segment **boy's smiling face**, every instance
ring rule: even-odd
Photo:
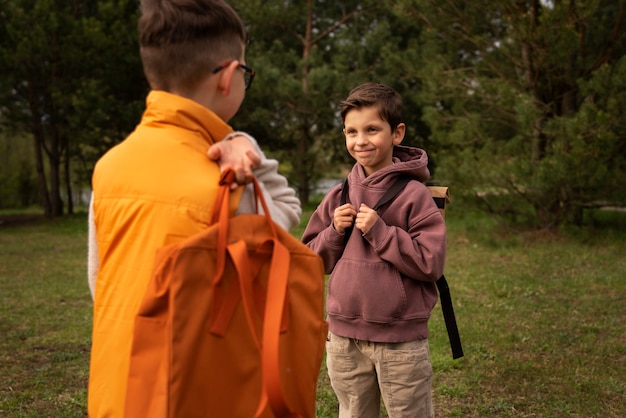
[[[363,167],[367,176],[380,169],[392,164],[393,148],[401,143],[404,137],[405,126],[402,122],[392,131],[389,123],[381,118],[377,107],[371,106],[351,109],[345,116],[344,125],[344,133],[346,141],[346,147],[351,156]]]

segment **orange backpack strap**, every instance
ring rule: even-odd
[[[271,263],[267,293],[267,300],[264,318],[263,335],[263,350],[262,357],[263,379],[272,409],[277,417],[291,417],[295,415],[286,404],[280,379],[279,366],[279,340],[284,309],[286,302],[290,253],[284,245],[276,239],[274,243],[274,252]]]
[[[279,241],[276,229],[271,219],[268,208],[257,180],[253,179],[255,197],[261,204],[273,237],[264,243],[258,251],[263,251],[268,243],[272,247],[272,251],[266,301],[263,315],[262,336],[258,333],[254,313],[255,299],[253,287],[253,280],[260,266],[250,259],[245,241],[227,244],[229,217],[229,196],[230,186],[234,178],[230,170],[223,174],[220,180],[220,192],[215,207],[220,207],[220,215],[214,214],[214,219],[218,219],[219,234],[217,251],[219,266],[213,280],[214,285],[219,283],[224,272],[225,258],[229,256],[238,274],[239,294],[231,292],[226,302],[220,305],[232,306],[241,297],[247,322],[255,343],[261,352],[262,382],[261,399],[254,417],[260,417],[266,408],[268,401],[273,414],[278,417],[297,417],[286,402],[281,382],[279,361],[280,357],[279,342],[281,330],[285,327],[288,316],[288,307],[287,294],[290,254],[289,250]],[[217,318],[221,318],[221,322],[212,325],[219,328],[227,326],[228,319],[218,313]]]

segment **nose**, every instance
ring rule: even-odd
[[[360,146],[365,145],[368,143],[366,136],[362,133],[358,133],[356,136],[356,144]]]

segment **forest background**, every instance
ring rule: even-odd
[[[351,163],[345,150],[338,113],[339,103],[356,84],[372,81],[389,84],[403,96],[408,133],[404,144],[423,147],[429,152],[433,183],[448,185],[461,207],[477,207],[511,221],[542,227],[582,223],[585,208],[626,205],[626,0],[400,0],[386,1],[362,0],[231,0],[251,33],[246,60],[258,73],[241,110],[230,124],[255,135],[268,155],[277,158],[304,203],[315,197],[320,179],[344,176]],[[109,148],[123,139],[139,121],[148,89],[139,60],[136,34],[137,0],[0,0],[0,209],[39,205],[49,217],[73,213],[75,205],[85,203],[94,162]]]

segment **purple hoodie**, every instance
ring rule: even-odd
[[[326,307],[330,331],[338,335],[361,340],[381,342],[405,342],[429,337],[427,323],[438,296],[435,282],[443,274],[446,246],[444,221],[429,191],[423,183],[429,178],[428,159],[425,151],[418,148],[395,146],[393,164],[366,176],[360,164],[355,164],[349,176],[349,201],[357,208],[363,203],[372,208],[400,176],[409,176],[418,181],[410,181],[395,199],[378,210],[379,219],[365,236],[355,229],[346,244],[344,234],[340,234],[333,228],[333,212],[340,204],[342,186],[338,185],[330,190],[311,217],[302,238],[303,242],[323,258],[326,271],[330,276]]]

